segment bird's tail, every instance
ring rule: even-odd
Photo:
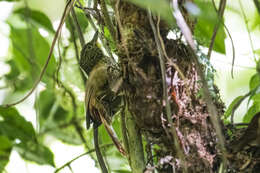
[[[122,155],[126,155],[126,153],[124,147],[123,147],[118,139],[118,138],[112,126],[108,124],[108,123],[105,118],[104,119],[101,115],[100,117],[102,122],[105,128],[112,140],[116,146],[118,150]]]

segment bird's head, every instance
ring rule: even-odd
[[[103,57],[104,56],[102,51],[100,48],[100,47],[97,42],[98,38],[98,33],[97,31],[91,41],[84,45],[81,51],[80,60],[80,66],[83,71],[88,75],[94,67]]]

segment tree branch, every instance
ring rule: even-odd
[[[63,165],[55,170],[54,173],[57,173],[64,168],[69,165],[73,162],[80,158],[84,156],[93,153],[91,152],[95,152],[95,149],[93,149],[89,150],[89,151],[82,154],[74,158]],[[103,144],[105,145],[101,145],[100,148],[103,148],[101,149],[115,145],[113,144]]]
[[[86,84],[86,78],[83,72],[80,68],[80,59],[78,46],[76,40],[76,38],[74,32],[75,27],[73,22],[70,16],[69,17],[69,24],[71,25],[71,29],[73,30],[70,31],[73,42],[75,52],[76,56],[76,58],[78,65],[82,80],[83,80],[84,84]],[[81,30],[82,29],[77,29],[79,35],[80,35],[83,33],[80,34]],[[82,41],[85,43],[85,41],[83,37]],[[85,45],[81,45],[82,47]],[[78,36],[80,37],[82,36]]]
[[[209,47],[207,58],[208,56],[208,59],[210,59],[214,44],[216,36],[222,20],[226,4],[226,0],[221,0],[219,5],[218,16],[218,20],[214,28],[213,34],[211,40]]]

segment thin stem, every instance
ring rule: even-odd
[[[82,48],[85,44],[85,40],[80,26],[74,9],[73,7],[71,11],[72,17],[76,26],[76,29],[78,33],[79,38],[81,45]]]
[[[253,54],[255,62],[256,61],[257,61],[255,53],[252,39],[248,23],[248,20],[244,11],[243,6],[241,2],[241,0],[239,0],[239,5],[242,12],[242,16],[243,16],[247,31],[250,43],[251,50]]]
[[[116,41],[116,34],[115,29],[112,22],[110,17],[108,13],[107,6],[106,8],[105,0],[100,0],[100,5],[104,20],[105,24],[108,28],[114,41]]]
[[[61,39],[61,35],[59,34],[58,42],[57,47],[58,45],[58,64],[56,70],[56,78],[55,76],[56,80],[55,80],[58,86],[60,85],[59,74],[61,68],[62,62],[61,47],[60,49]]]
[[[71,165],[68,165],[69,170],[70,168],[71,173],[75,173],[74,172],[72,168]]]
[[[233,39],[229,30],[225,24],[224,21],[223,21],[219,18],[220,21],[223,25],[231,41],[232,49],[232,62],[231,73],[231,77],[234,78],[234,69],[235,55],[235,48]],[[216,12],[218,12],[218,11],[216,7],[215,1],[213,0],[212,1],[212,3]]]
[[[226,0],[221,0],[220,3],[218,13],[218,20],[214,28],[213,34],[211,40],[209,47],[208,53],[207,57],[209,58],[207,59],[210,59],[214,44],[216,36],[217,36],[217,33],[221,23],[223,16],[226,4]]]
[[[158,16],[157,26],[157,30],[158,38],[159,38],[163,53],[167,60],[170,65],[172,65],[179,74],[182,80],[186,80],[186,79],[183,73],[176,63],[173,62],[172,59],[169,58],[165,49],[165,45],[161,36],[160,31],[159,25],[160,23],[160,16]]]
[[[95,152],[95,149],[93,149],[89,150],[89,151],[82,154],[78,156],[67,162],[63,165],[55,170],[54,173],[57,173],[58,172],[67,166],[71,164],[71,163],[84,156],[93,153],[91,152]],[[103,144],[105,145],[101,145],[100,148],[103,148],[101,149],[115,145],[113,144]]]
[[[51,58],[52,52],[53,54],[54,47],[56,43],[58,36],[61,31],[63,25],[65,21],[65,20],[74,4],[75,0],[71,0],[67,2],[66,6],[61,19],[60,22],[60,23],[54,37],[51,47],[49,52],[48,57],[44,65],[39,77],[35,83],[30,91],[21,99],[13,103],[2,105],[0,106],[6,108],[17,105],[18,104],[22,102],[28,98],[34,91],[42,79]]]
[[[183,16],[178,6],[178,0],[172,0],[172,8],[174,9],[173,11],[173,15],[176,20],[176,22],[178,26],[182,32],[183,35],[187,42],[192,48],[194,50],[196,49],[194,41],[192,37],[192,33]]]
[[[73,42],[75,52],[76,58],[78,65],[81,77],[84,83],[85,85],[86,83],[86,78],[83,72],[80,68],[80,59],[78,46],[77,44],[75,35],[74,30],[75,28],[74,23],[69,15],[69,23],[71,27],[71,31],[70,31]],[[82,47],[84,46],[83,44]],[[83,39],[84,41],[84,38]]]

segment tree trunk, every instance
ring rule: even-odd
[[[144,171],[151,172],[156,168],[160,172],[192,172],[212,172],[218,168],[220,163],[220,158],[218,154],[216,133],[209,119],[209,114],[207,111],[207,105],[203,100],[201,94],[202,85],[195,66],[187,47],[182,43],[181,39],[167,39],[166,37],[170,29],[163,20],[158,17],[152,19],[156,26],[161,38],[161,44],[165,46],[164,64],[166,79],[167,94],[171,109],[171,118],[174,128],[177,133],[176,138],[171,128],[171,123],[167,120],[166,102],[163,96],[162,66],[160,66],[159,54],[157,47],[156,42],[147,11],[141,9],[134,5],[121,1],[115,8],[118,12],[116,16],[119,31],[118,48],[118,54],[120,58],[121,65],[124,76],[124,90],[127,104],[129,105],[129,110],[132,117],[139,130],[146,140],[147,146],[151,146],[152,154],[146,161],[147,165]],[[218,110],[218,114],[222,116],[224,106],[219,98],[218,91],[214,86],[211,91],[215,95],[214,102]],[[128,129],[129,148],[136,143],[132,141],[130,129]],[[131,157],[141,157],[130,152],[136,152],[129,149],[130,155],[130,160],[136,160]],[[175,147],[179,145],[181,152]],[[136,138],[133,140],[141,140],[141,138]],[[137,171],[133,170],[133,172],[143,172]],[[155,161],[156,165],[152,166]]]

